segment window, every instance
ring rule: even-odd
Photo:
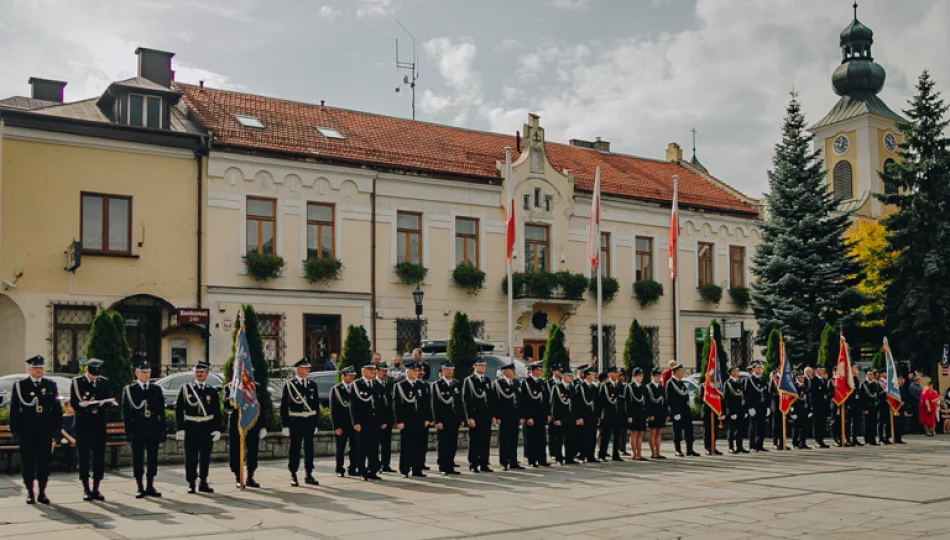
[[[745,247],[741,246],[730,246],[729,254],[730,258],[730,286],[734,288],[739,287],[745,287]]]
[[[537,187],[535,188],[534,189],[534,207],[537,208],[541,208],[542,195],[542,191],[541,188]]]
[[[611,254],[610,249],[610,233],[601,233],[601,249],[599,266],[602,277],[610,277],[610,258]]]
[[[82,204],[81,232],[83,253],[124,254],[131,255],[131,215],[132,197],[84,193],[81,196]]]
[[[252,197],[247,197],[247,236],[246,243],[247,253],[275,254],[276,212],[276,200]]]
[[[169,341],[171,363],[172,369],[177,371],[186,369],[189,367],[188,354],[188,341],[183,339],[174,339]]]
[[[414,319],[396,319],[396,352],[402,354],[408,354],[421,345],[421,340],[426,339],[426,320],[422,319],[418,320]]]
[[[897,178],[895,173],[893,177],[896,180],[893,182],[884,182],[884,190],[885,194],[896,194],[900,192],[896,183]],[[883,170],[886,173],[892,169],[896,164],[894,160],[890,158],[885,160]]]
[[[603,339],[604,355],[606,362],[605,367],[611,367],[616,365],[616,353],[614,340],[615,332],[615,325],[603,325]],[[593,363],[597,359],[598,343],[597,324],[590,325],[591,339],[591,358]]]
[[[345,140],[345,138],[337,129],[330,127],[316,127],[315,129],[324,137],[328,139],[339,140]]]
[[[53,371],[78,373],[80,362],[86,360],[86,343],[96,311],[96,306],[58,305],[53,305],[53,340],[54,362]]]
[[[524,227],[525,255],[525,272],[545,271],[549,271],[549,230],[547,226],[526,224]]]
[[[545,212],[551,212],[553,209],[553,197],[551,196],[545,196],[544,201],[544,208]]]
[[[283,315],[279,314],[258,314],[258,323],[262,344],[263,351],[265,359],[273,369],[281,366],[281,362],[283,347],[282,331],[283,329]]]
[[[478,261],[479,251],[478,239],[479,220],[474,218],[456,218],[456,229],[455,248],[456,266],[463,264],[467,264],[477,268],[479,266]]]
[[[481,320],[471,320],[470,323],[473,332],[473,336],[477,339],[484,339],[484,332],[485,322]]]
[[[330,204],[314,203],[308,203],[307,210],[307,258],[331,258],[335,256],[334,216],[335,210],[334,206]]]
[[[421,226],[422,218],[422,213],[402,212],[397,212],[397,262],[403,262],[407,261],[418,264],[422,264],[422,230]]]
[[[135,94],[129,94],[129,125],[143,127],[161,129],[162,125],[162,101],[160,97]]]
[[[852,179],[853,173],[851,164],[846,161],[841,161],[835,165],[833,172],[833,177],[834,197],[836,201],[849,200],[853,198],[853,186]]]
[[[241,126],[250,128],[259,129],[263,129],[264,127],[263,123],[256,117],[248,115],[235,115],[235,119],[238,121]]]
[[[698,270],[699,286],[714,283],[713,267],[714,255],[714,244],[701,242],[698,245]]]
[[[652,260],[653,250],[653,239],[646,237],[636,237],[636,251],[635,255],[636,259],[635,276],[635,281],[648,280],[653,280],[653,264]]]
[[[523,209],[525,210],[529,210],[530,208],[530,195],[528,194],[524,194],[523,197]]]

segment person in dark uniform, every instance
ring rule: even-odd
[[[429,433],[433,422],[431,404],[431,387],[428,381],[431,370],[428,363],[420,360],[416,362],[417,377],[414,383],[414,387],[421,400],[420,405],[425,404],[424,410],[425,416],[424,429],[416,431],[416,436],[418,437],[417,446],[419,450],[419,460],[423,471],[431,469],[426,463],[429,446]]]
[[[688,390],[682,380],[684,369],[681,363],[672,368],[673,376],[666,384],[666,395],[670,413],[673,423],[675,452],[678,457],[683,457],[682,446],[683,439],[686,443],[686,456],[700,456],[693,448],[694,437],[693,433],[692,414],[689,404]]]
[[[817,367],[815,375],[808,379],[808,399],[812,415],[812,431],[816,446],[820,448],[826,448],[830,447],[824,442],[827,436],[828,422],[832,397],[830,385],[823,367]]]
[[[806,382],[805,375],[802,371],[797,371],[795,384],[798,395],[798,399],[794,402],[788,416],[788,420],[791,424],[793,445],[796,449],[802,449],[807,450],[812,448],[807,445],[807,429],[811,422],[812,415],[810,404],[808,400],[808,390]]]
[[[317,383],[308,379],[312,366],[305,357],[294,364],[295,376],[283,385],[280,410],[283,436],[290,438],[288,457],[288,469],[291,474],[291,487],[300,486],[296,475],[300,464],[301,446],[304,454],[305,483],[309,485],[320,485],[313,475],[314,463],[313,436],[316,432],[320,409],[319,392]]]
[[[380,468],[378,472],[385,472],[390,473],[397,472],[391,467],[392,439],[393,423],[394,423],[392,406],[393,398],[393,382],[388,373],[389,366],[384,362],[380,362],[377,366],[375,385],[380,406],[380,413],[382,424],[379,436],[379,444]]]
[[[769,415],[771,419],[771,431],[773,442],[773,449],[778,450],[790,450],[789,445],[782,446],[783,422],[783,417],[780,407],[780,393],[778,390],[779,376],[777,371],[773,371],[770,376],[769,393],[771,400],[769,411]]]
[[[27,504],[51,504],[46,492],[49,473],[49,465],[53,441],[57,439],[62,427],[62,411],[55,382],[43,377],[45,359],[41,356],[35,356],[25,361],[28,367],[29,376],[16,382],[11,389],[10,414],[10,428],[19,445],[23,478],[27,493]],[[34,490],[34,483],[38,483],[38,497]]]
[[[894,444],[906,444],[903,440],[903,435],[906,428],[905,423],[907,416],[906,408],[908,403],[904,400],[906,384],[903,376],[898,375],[898,387],[901,394],[902,402],[898,410],[894,412]]]
[[[651,452],[651,459],[667,459],[660,452],[661,437],[666,424],[667,410],[665,389],[662,383],[662,370],[655,368],[651,372],[651,381],[646,387],[646,401],[647,425],[649,429],[649,444]]]
[[[515,364],[508,364],[501,367],[502,376],[492,382],[493,396],[492,402],[493,416],[499,420],[498,443],[500,464],[504,470],[525,468],[518,463],[517,457],[519,428],[523,422],[519,414],[518,399],[519,390],[514,380],[515,372]]]
[[[748,432],[747,419],[748,413],[743,381],[738,378],[739,370],[737,366],[732,366],[729,370],[729,377],[723,384],[726,409],[729,423],[729,434],[728,434],[730,453],[749,453],[749,451],[743,448],[743,436]]]
[[[620,445],[623,434],[623,426],[625,422],[624,400],[623,398],[624,390],[619,380],[619,375],[616,367],[610,367],[607,371],[608,378],[600,387],[596,403],[600,422],[600,438],[599,457],[600,461],[606,461],[608,450],[608,444],[613,440],[612,461],[623,461],[620,455]]]
[[[768,406],[768,380],[763,377],[763,363],[755,360],[751,365],[751,375],[743,380],[746,412],[748,416],[749,432],[749,444],[751,452],[760,452],[767,451],[764,447],[765,431]]]
[[[648,461],[642,455],[642,436],[646,428],[647,407],[646,388],[642,383],[643,377],[643,372],[641,368],[635,366],[631,371],[631,380],[625,389],[625,402],[624,406],[627,423],[627,428],[630,434],[630,445],[634,461]]]
[[[534,362],[529,367],[529,376],[522,380],[519,399],[521,416],[524,422],[525,455],[529,465],[536,468],[540,466],[550,466],[546,458],[546,437],[545,428],[550,419],[550,401],[547,384],[540,378],[542,370],[541,362]]]
[[[879,446],[876,439],[878,428],[878,416],[882,391],[880,385],[876,379],[877,372],[872,369],[867,371],[865,375],[866,379],[860,384],[860,399],[862,411],[864,418],[864,439],[866,445],[873,446]]]
[[[714,434],[717,442],[721,440],[721,424],[724,414],[717,415],[704,401],[705,393],[705,384],[699,384],[699,388],[697,398],[697,402],[701,404],[701,416],[704,429],[703,432],[705,455],[709,456],[716,455],[722,455],[721,451],[717,449],[713,450],[712,445]],[[723,413],[727,410],[723,402]],[[735,453],[731,447],[729,453]]]
[[[569,370],[561,373],[561,381],[551,387],[551,404],[552,430],[556,428],[560,434],[558,447],[552,449],[552,456],[560,465],[574,465],[579,463],[575,460],[576,451],[575,446],[577,441],[576,432],[578,421],[574,407],[574,395],[575,389],[572,381],[573,377]]]
[[[361,367],[362,377],[354,381],[350,401],[350,411],[352,418],[356,441],[357,463],[358,472],[364,481],[373,480],[381,480],[377,473],[379,466],[378,446],[379,432],[383,423],[381,415],[379,411],[380,403],[377,398],[378,391],[375,387],[376,365],[370,362]]]
[[[222,422],[219,391],[206,382],[210,366],[207,362],[199,361],[194,367],[194,381],[181,386],[178,394],[176,406],[176,439],[185,443],[185,458],[186,480],[189,486],[188,493],[195,493],[196,480],[201,480],[197,490],[203,493],[214,493],[207,481],[213,444],[220,439]]]
[[[599,461],[596,456],[596,448],[598,424],[596,404],[597,394],[597,388],[593,382],[596,375],[596,367],[586,367],[584,373],[582,382],[577,388],[575,395],[576,408],[578,416],[583,422],[578,432],[580,439],[577,460],[588,463],[594,463]]]
[[[258,419],[245,435],[244,444],[244,462],[246,473],[244,485],[251,488],[259,488],[260,484],[255,480],[254,475],[258,466],[259,443],[267,435],[266,422],[266,411],[261,410]],[[225,398],[225,410],[228,414],[229,454],[229,462],[230,470],[234,474],[236,487],[241,488],[240,474],[241,444],[239,426],[240,416],[239,411],[235,406],[231,393],[234,387],[229,384],[224,388]],[[257,391],[257,385],[255,381],[255,394]]]
[[[431,402],[433,414],[433,419],[437,432],[437,463],[440,474],[445,475],[456,475],[460,474],[455,468],[455,458],[457,453],[459,428],[466,422],[465,409],[462,403],[462,392],[457,383],[453,380],[454,370],[454,364],[449,361],[443,361],[440,367],[440,379],[432,383],[431,394]],[[477,467],[471,467],[474,472],[478,472]]]
[[[561,383],[561,368],[558,366],[552,366],[551,371],[552,375],[547,381],[549,391],[552,390],[554,385]]]
[[[357,461],[356,440],[353,428],[353,419],[350,412],[350,405],[353,389],[353,382],[355,378],[355,368],[347,367],[341,370],[342,381],[331,388],[329,402],[331,419],[335,436],[335,473],[342,478],[347,473],[351,476],[357,476]],[[349,444],[349,466],[344,470],[344,456]]]
[[[414,477],[425,477],[422,467],[424,465],[421,445],[427,438],[428,429],[431,419],[431,408],[427,397],[418,378],[423,370],[416,361],[408,361],[405,365],[407,378],[395,384],[394,395],[394,416],[396,427],[400,431],[401,437],[399,472],[403,478],[408,478],[410,474]]]
[[[469,469],[473,472],[493,472],[489,466],[491,439],[491,427],[495,421],[492,415],[490,399],[491,382],[485,374],[486,363],[484,358],[476,358],[473,364],[473,373],[464,379],[462,385],[461,402],[462,412],[469,428],[469,440],[468,455]]]
[[[861,392],[861,382],[858,376],[859,371],[857,367],[852,365],[851,374],[854,390],[847,399],[846,404],[846,425],[848,441],[850,446],[864,446],[864,444],[858,440],[858,436],[862,434],[864,429],[863,398],[863,392]]]
[[[133,472],[137,487],[136,498],[163,496],[154,488],[154,479],[157,474],[159,445],[165,440],[166,433],[164,396],[160,387],[150,383],[151,365],[144,356],[137,356],[135,367],[136,381],[125,387],[123,391],[123,416],[126,435],[129,440],[132,452]],[[147,482],[143,487],[143,475]]]
[[[878,442],[882,445],[891,445],[890,412],[890,406],[887,399],[887,372],[885,370],[878,373],[876,381],[880,387],[878,398],[877,421],[877,434]],[[896,422],[895,424],[895,432],[896,430]]]
[[[586,379],[586,373],[587,365],[579,365],[575,370],[575,375],[572,383],[575,388],[579,387]]]
[[[111,394],[111,386],[109,380],[101,376],[102,360],[92,358],[87,361],[85,368],[86,373],[72,379],[70,403],[76,415],[76,435],[80,478],[83,486],[83,501],[105,501],[99,489],[104,473],[106,438],[106,408],[118,405]],[[90,458],[92,462],[92,474],[93,484],[90,489]]]

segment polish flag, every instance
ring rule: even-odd
[[[669,261],[669,267],[671,279],[675,279],[677,267],[677,244],[680,231],[678,216],[678,176],[674,175],[673,180],[674,189],[672,203],[672,209],[669,233],[668,251]]]
[[[601,249],[600,226],[600,169],[598,165],[595,175],[595,182],[590,217],[588,243],[588,256],[590,260],[591,269],[591,273],[595,272],[600,259]]]
[[[511,177],[511,160],[510,149],[506,149],[506,165],[507,177],[506,179],[507,193],[506,230],[506,257],[507,263],[511,263],[515,240],[515,202],[513,184],[515,183]]]
[[[834,382],[834,394],[833,399],[836,405],[840,405],[844,403],[849,396],[854,392],[855,388],[853,377],[851,373],[851,366],[847,343],[844,337],[840,335],[839,352],[836,369],[836,376]]]

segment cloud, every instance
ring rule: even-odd
[[[392,6],[392,0],[360,0],[362,4],[357,7],[356,12],[357,17],[361,18],[380,17],[386,17],[391,15],[395,12]]]
[[[424,42],[423,48],[428,58],[435,66],[437,71],[448,88],[448,94],[438,94],[427,89],[423,94],[420,106],[424,112],[435,114],[454,108],[453,122],[457,125],[468,119],[468,109],[480,107],[483,99],[482,88],[482,76],[474,69],[474,61],[477,54],[477,47],[471,39],[463,38],[456,40],[446,37],[437,37]]]
[[[335,20],[340,13],[340,11],[335,9],[332,7],[327,5],[323,5],[318,11],[319,15],[325,18],[330,21]]]
[[[587,9],[594,0],[547,0],[546,4],[557,9],[569,11],[582,11]]]

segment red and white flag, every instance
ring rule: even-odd
[[[834,383],[834,390],[833,401],[839,406],[844,403],[849,396],[854,392],[855,388],[853,377],[851,373],[851,365],[847,342],[842,334],[839,344],[839,353],[837,361]]]
[[[591,273],[595,272],[600,261],[601,249],[600,220],[600,167],[596,167],[595,180],[590,217],[588,243],[588,255],[591,267]]]
[[[673,175],[673,193],[671,219],[670,223],[668,247],[669,267],[671,279],[675,279],[677,267],[677,246],[680,230],[678,218],[678,176]]]
[[[515,241],[515,204],[513,184],[514,182],[511,176],[511,156],[510,149],[506,149],[506,172],[507,176],[505,180],[507,191],[506,231],[506,259],[508,263],[512,263],[512,257]]]

